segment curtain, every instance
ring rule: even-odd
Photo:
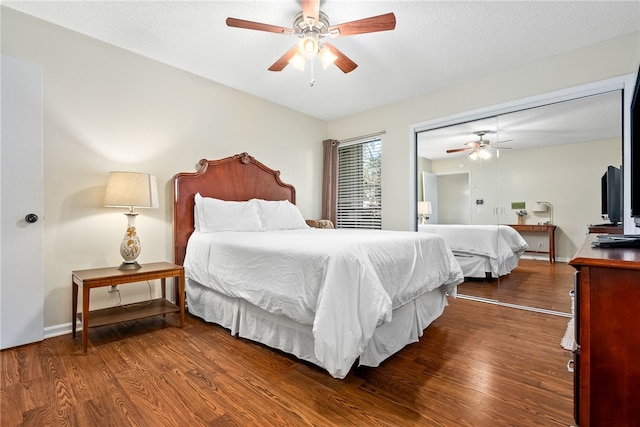
[[[336,220],[337,206],[337,195],[338,151],[339,141],[330,139],[323,141],[324,152],[323,159],[323,176],[322,199],[322,214],[321,218],[330,220],[335,224]]]

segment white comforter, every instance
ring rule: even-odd
[[[458,253],[484,256],[489,258],[492,270],[498,271],[500,265],[516,254],[519,258],[528,247],[527,243],[517,231],[506,225],[467,225],[441,224],[421,224],[418,229],[425,232],[432,233],[442,236],[451,250]]]
[[[269,312],[286,316],[302,324],[312,325],[315,344],[315,356],[333,376],[341,378],[345,376],[372,336],[377,325],[390,320],[394,309],[433,289],[444,286],[450,295],[454,293],[456,285],[463,281],[462,271],[441,237],[424,233],[383,231],[305,229],[284,231],[193,233],[189,241],[184,266],[187,277],[226,295],[243,299]]]

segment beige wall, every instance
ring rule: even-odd
[[[413,229],[415,219],[410,210],[411,202],[415,196],[408,183],[413,182],[415,168],[412,164],[413,137],[410,131],[411,125],[559,90],[637,72],[640,61],[640,34],[638,32],[495,74],[479,77],[474,80],[380,108],[336,120],[329,123],[329,137],[339,139],[365,134],[384,129],[386,133],[383,137],[383,170],[382,175],[383,229],[409,230]]]
[[[142,243],[141,262],[172,261],[172,207],[170,182],[173,175],[182,171],[193,171],[200,158],[216,159],[246,151],[267,165],[280,170],[282,180],[296,186],[298,206],[306,217],[316,218],[320,213],[322,141],[327,135],[327,123],[67,30],[2,7],[2,53],[42,65],[44,70],[44,197],[45,327],[71,322],[71,270],[117,265],[121,261],[118,249],[126,227],[126,219],[119,209],[102,207],[108,171],[115,170],[147,172],[157,175],[160,195],[160,209],[141,210],[136,224]],[[148,296],[147,285],[128,285],[120,288],[125,302]],[[92,299],[92,308],[114,304],[105,288],[96,291]]]

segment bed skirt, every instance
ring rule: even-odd
[[[497,278],[511,273],[511,271],[517,267],[521,255],[515,254],[506,259],[499,265],[495,268],[492,267],[491,260],[487,257],[483,256],[452,251],[462,270],[465,278]]]
[[[315,357],[312,325],[302,324],[284,316],[271,314],[243,300],[223,295],[190,279],[187,279],[186,300],[189,313],[209,322],[220,325],[229,330],[231,334],[257,342],[290,354],[324,368],[319,360]],[[425,294],[394,310],[391,321],[378,326],[374,333],[373,337],[360,356],[358,363],[362,366],[377,367],[386,359],[411,343],[417,342],[427,327],[442,314],[447,304],[447,297],[444,286]]]

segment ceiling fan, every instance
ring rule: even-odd
[[[465,147],[445,150],[447,153],[468,152],[470,157],[474,160],[477,158],[486,159],[492,156],[487,150],[494,149],[498,149],[498,147],[490,144],[489,140],[482,138],[489,133],[493,133],[493,131],[481,130],[483,131],[472,132],[479,137],[479,139],[465,143]],[[508,142],[513,140],[496,141],[497,144]],[[501,149],[512,149],[509,147],[499,147]]]
[[[337,37],[391,30],[395,29],[396,22],[395,15],[391,13],[370,17],[336,25],[330,25],[327,15],[319,10],[321,0],[302,0],[302,11],[297,14],[293,23],[293,28],[289,28],[230,17],[226,19],[226,24],[231,27],[262,31],[295,36],[299,38],[299,42],[278,59],[268,70],[273,71],[282,71],[289,63],[299,69],[304,69],[304,63],[318,55],[325,69],[333,62],[343,73],[349,73],[356,68],[357,64],[328,42],[323,42],[324,37]]]

